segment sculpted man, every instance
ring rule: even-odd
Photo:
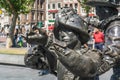
[[[82,48],[82,45],[86,43],[89,39],[89,35],[87,32],[87,27],[81,17],[71,8],[62,8],[58,13],[56,17],[55,24],[55,28],[53,34],[54,32],[55,39],[51,44],[49,48],[49,50],[46,46],[45,48],[46,44],[42,45],[47,51],[51,52],[51,50],[55,50],[53,52],[56,56],[60,63],[61,67],[65,67],[66,69],[66,71],[70,71],[70,73],[74,76],[71,80],[79,79],[80,80],[94,80],[94,76],[99,75],[105,72],[111,68],[112,67],[118,58],[116,55],[115,57],[110,57],[111,53],[112,54],[114,53],[112,52],[110,53],[108,49],[105,53],[109,52],[108,53],[109,60],[108,58],[107,60],[106,54],[104,54],[97,50],[94,50]],[[43,39],[42,35],[43,36],[48,36],[41,33],[40,31],[40,36],[36,36],[38,37],[36,39],[38,42],[37,44],[41,45],[43,43],[39,40]],[[34,43],[34,42],[32,39],[34,39],[34,37],[29,37],[32,35],[28,35],[27,41],[30,43]],[[65,80],[66,77],[64,76],[67,74],[64,74],[61,79],[60,77],[58,80]],[[59,71],[58,69],[58,77],[61,76],[62,71]],[[114,48],[118,48],[120,47],[116,47]],[[45,40],[48,38],[44,38],[45,39]],[[120,40],[118,39],[117,39],[118,41]],[[44,42],[47,43],[47,42],[48,41]],[[118,53],[117,53],[118,55],[120,54]],[[53,63],[48,63],[51,64]],[[60,67],[59,64],[58,66]],[[118,26],[117,28],[119,28]],[[110,47],[109,49],[111,49]],[[113,49],[111,50],[113,51]],[[117,57],[117,59],[115,58]],[[111,62],[112,60],[112,64]],[[38,38],[38,41],[37,39]],[[36,41],[35,42],[36,43]]]
[[[120,35],[119,29],[120,31],[120,16],[118,15],[119,11],[118,7],[120,7],[120,0],[88,0],[87,4],[91,6],[95,7],[96,11],[96,14],[99,16],[100,22],[96,27],[100,28],[100,29],[104,30],[105,38],[105,47],[106,49],[104,51],[104,55],[107,56],[103,58],[111,65],[113,65],[113,75],[111,76],[111,80],[119,80],[120,78],[120,64],[119,66],[120,58],[120,45],[119,47],[120,41],[120,37],[119,33]],[[107,67],[106,68],[107,70]]]

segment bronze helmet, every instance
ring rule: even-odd
[[[59,41],[59,35],[60,37],[59,32],[59,31],[65,29],[65,30],[69,30],[74,31],[72,32],[78,35],[78,38],[82,44],[86,43],[89,39],[90,37],[88,33],[88,29],[83,20],[76,12],[74,9],[67,7],[63,7],[65,8],[61,8],[61,10],[59,10],[56,16],[55,25],[54,32],[55,36]]]
[[[115,7],[119,7],[120,5],[120,0],[87,0],[86,4],[92,6],[102,6]]]

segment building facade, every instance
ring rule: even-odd
[[[31,9],[30,13],[26,14],[22,14],[18,17],[20,17],[20,23],[21,25],[28,24],[32,26],[35,24],[38,24],[39,27],[44,26],[45,18],[45,11],[46,9],[45,4],[45,0],[35,0],[32,10]]]
[[[81,10],[81,7],[77,0],[63,0],[63,5],[66,7],[71,7],[77,11],[77,13],[81,15],[80,8]]]
[[[63,5],[63,0],[49,0],[48,3],[48,26],[50,26],[54,24],[55,19],[55,15],[58,11]]]
[[[81,12],[80,7],[81,9],[80,5],[77,0],[49,0],[48,5],[48,21],[49,23],[47,24],[52,25],[54,24],[55,16],[55,15],[61,7],[71,7],[77,11],[77,13],[81,15],[81,14],[80,10]]]
[[[11,23],[9,23],[10,21],[9,20],[9,16],[4,9],[1,9],[0,12],[0,29],[6,25]]]
[[[35,0],[32,10],[27,14],[20,14],[18,20],[17,19],[17,24],[19,23],[20,25],[29,24],[31,26],[35,25],[33,24],[38,24],[39,27],[44,26],[45,26],[45,22],[47,19],[48,23],[46,23],[50,26],[54,24],[55,19],[55,15],[61,7],[66,7],[64,6],[69,7],[71,7],[76,10],[79,15],[81,16],[85,16],[86,14],[85,9],[81,7],[81,6],[78,2],[77,0],[39,0]],[[1,26],[2,26],[6,24],[10,24],[11,19],[9,19],[9,17],[3,14],[1,15],[0,16],[0,20],[3,20],[0,22]],[[48,5],[47,6],[47,1],[48,1]]]
[[[86,8],[83,8],[77,0],[49,0],[48,5],[48,16],[49,20],[48,18],[49,24],[49,25],[54,24],[55,16],[55,15],[61,7],[71,7],[77,11],[77,15],[78,14],[81,16],[85,17],[87,15],[85,9]],[[90,14],[95,14],[93,7],[90,11]]]

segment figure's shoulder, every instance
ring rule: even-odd
[[[116,16],[109,17],[109,18],[102,21],[99,25],[99,26],[102,30],[106,30],[109,25],[114,22],[119,21],[120,21],[120,16],[118,15],[114,15]]]

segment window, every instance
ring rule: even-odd
[[[74,8],[77,13],[78,9],[78,4],[76,3],[75,2],[74,7]]]
[[[64,0],[65,2],[70,0]]]
[[[52,4],[52,8],[55,9],[55,4]]]
[[[38,12],[37,15],[37,20],[40,20],[40,16]]]
[[[43,13],[40,13],[40,17],[43,22],[44,18]]]
[[[43,3],[40,3],[40,7],[42,10],[43,6]]]
[[[82,8],[82,13],[86,13],[86,12],[85,8]]]
[[[76,2],[75,4],[75,9],[77,9],[78,8],[78,4]]]
[[[53,13],[53,20],[55,17],[55,13]]]
[[[22,16],[23,15],[19,15],[20,20],[21,20]]]
[[[71,7],[73,8],[73,5],[71,3],[70,6]]]
[[[25,14],[25,20],[28,20],[28,14]]]
[[[39,0],[37,0],[37,4],[39,5]]]
[[[35,14],[36,13],[32,12],[32,20],[35,20]]]
[[[65,7],[68,7],[68,4],[65,4]]]
[[[48,4],[48,9],[50,9],[50,4]]]
[[[36,4],[34,3],[33,7],[35,8]]]
[[[58,3],[58,8],[61,8],[61,3]]]

